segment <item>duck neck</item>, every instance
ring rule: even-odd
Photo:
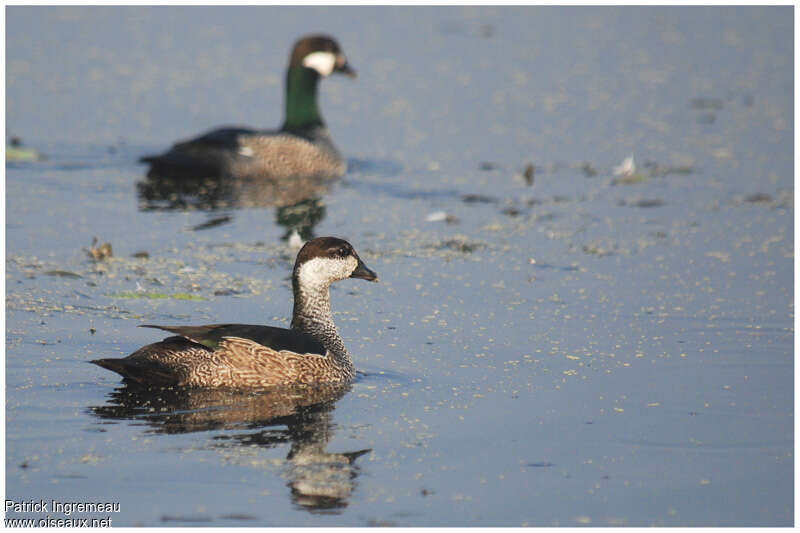
[[[353,364],[334,323],[330,307],[329,286],[325,285],[310,287],[299,287],[298,279],[293,278],[294,300],[293,318],[291,324],[292,329],[308,334],[324,345],[339,365],[351,374],[353,373]]]
[[[324,125],[317,103],[317,88],[320,76],[316,70],[302,66],[298,65],[289,68],[287,72],[286,83],[285,121],[281,130],[296,133],[302,133],[314,128]]]

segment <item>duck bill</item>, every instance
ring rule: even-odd
[[[351,273],[350,277],[363,279],[369,281],[377,282],[378,278],[377,274],[366,266],[359,257],[357,266],[355,270]]]
[[[357,74],[355,70],[345,61],[342,65],[335,68],[335,72],[343,74],[351,78],[356,78]]]

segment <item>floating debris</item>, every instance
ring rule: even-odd
[[[491,162],[481,162],[479,166],[479,169],[483,171],[491,171],[500,168],[498,164]]]
[[[443,221],[449,223],[454,223],[458,221],[457,217],[454,216],[443,211],[436,211],[428,214],[426,217],[426,222],[439,222]]]
[[[486,246],[485,244],[476,242],[474,243],[469,242],[463,238],[458,237],[441,242],[435,247],[438,249],[448,249],[462,253],[471,253]]]
[[[76,273],[69,271],[54,269],[56,270],[49,270],[44,272],[45,275],[52,276],[68,278],[76,279],[77,278],[81,278],[82,276]]]
[[[205,222],[192,227],[192,231],[196,231],[208,229],[225,224],[231,221],[232,217],[228,215],[217,217],[209,220]]]
[[[618,176],[628,176],[634,174],[636,171],[636,167],[633,154],[624,159],[618,166],[614,167],[612,171],[613,175]]]
[[[631,184],[638,183],[645,180],[646,176],[636,173],[636,167],[633,155],[630,155],[612,170],[614,176],[618,176],[612,181],[612,185],[625,184]]]
[[[444,221],[447,217],[447,213],[444,211],[436,211],[428,214],[426,217],[426,222],[433,222]]]
[[[754,203],[770,203],[773,199],[771,195],[764,193],[756,193],[754,194],[748,195],[743,198],[743,202]]]
[[[36,161],[43,161],[47,159],[44,155],[32,149],[24,148],[21,140],[18,136],[13,136],[7,141],[6,150],[6,162],[13,162]]]
[[[219,289],[214,291],[214,296],[228,296],[241,294],[241,291],[235,289],[229,288],[225,288],[227,289]]]
[[[40,161],[45,159],[44,156],[31,149],[19,149],[6,146],[6,161],[9,162],[32,161]]]
[[[588,162],[585,162],[581,164],[580,169],[582,170],[586,177],[593,177],[597,175],[598,174],[598,170]]]
[[[660,199],[641,199],[626,205],[634,207],[645,208],[649,208],[658,207],[666,205],[666,202]]]
[[[644,175],[640,174],[632,174],[628,175],[625,175],[612,179],[612,185],[627,185],[639,183],[646,179]]]
[[[587,244],[582,247],[583,252],[589,255],[596,255],[600,257],[611,255],[614,253],[613,251],[603,247],[598,244]]]
[[[734,196],[733,203],[738,205],[747,204],[751,204],[776,208],[784,208],[793,209],[794,205],[794,192],[791,190],[783,190],[778,192],[774,195],[766,193],[756,193]]]
[[[671,166],[667,165],[663,166],[653,161],[645,161],[644,167],[648,169],[650,176],[654,177],[661,176],[665,176],[671,174],[679,174],[686,175],[690,174],[694,171],[692,167],[687,165]]]
[[[467,194],[462,196],[462,201],[466,203],[495,203],[498,201],[497,198],[485,195],[477,194]]]
[[[147,259],[150,257],[148,252],[146,251],[139,251],[132,254],[132,257],[142,259]]]
[[[93,237],[92,243],[90,247],[88,248],[87,253],[91,259],[98,261],[102,261],[108,258],[112,257],[112,247],[110,243],[104,243],[97,247],[96,245],[98,241],[96,237]]]
[[[528,186],[532,186],[534,182],[534,165],[530,163],[525,167],[523,172],[523,176]]]
[[[227,520],[257,520],[257,516],[246,514],[238,514],[235,513],[231,514],[222,515],[221,518]]]

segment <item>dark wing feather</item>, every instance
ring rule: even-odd
[[[185,164],[198,156],[198,153],[214,149],[233,151],[238,151],[238,140],[240,135],[257,133],[253,129],[237,127],[228,127],[210,131],[196,138],[176,143],[164,154],[141,157],[140,162],[155,164]]]
[[[259,325],[233,324],[215,324],[199,326],[175,326],[143,325],[139,326],[164,330],[180,335],[193,342],[201,344],[215,350],[224,337],[237,337],[247,339],[276,351],[281,351],[285,350],[300,354],[314,354],[325,355],[326,351],[325,347],[311,336],[295,330]]]
[[[238,127],[228,127],[210,131],[192,140],[181,142],[176,144],[173,149],[193,147],[214,148],[220,149],[237,150],[239,135],[256,133],[256,130]]]

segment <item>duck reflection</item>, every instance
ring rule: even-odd
[[[365,449],[349,452],[329,453],[324,450],[334,433],[332,414],[336,402],[349,391],[350,385],[280,388],[258,391],[148,389],[128,384],[115,390],[107,404],[88,408],[93,415],[104,420],[134,420],[146,423],[152,432],[170,434],[217,430],[248,430],[214,437],[214,447],[229,448],[258,446],[270,449],[289,443],[290,447],[283,476],[287,481],[293,503],[298,507],[316,513],[330,513],[345,508],[354,489],[359,470],[354,460],[371,450]]]
[[[314,227],[325,218],[326,210],[322,198],[328,192],[332,181],[324,178],[311,176],[298,176],[290,180],[235,178],[231,176],[205,175],[160,174],[151,170],[143,180],[136,184],[140,210],[155,211],[197,209],[216,211],[230,209],[260,207],[276,207],[276,224],[286,229],[282,239],[286,240],[296,231],[304,241],[315,237]]]
[[[326,213],[326,209],[324,204],[320,198],[309,198],[291,205],[283,206],[279,206],[276,211],[276,223],[286,229],[281,239],[285,241],[289,239],[293,232],[297,232],[302,240],[307,241],[315,238],[314,229],[317,225],[324,217]]]

